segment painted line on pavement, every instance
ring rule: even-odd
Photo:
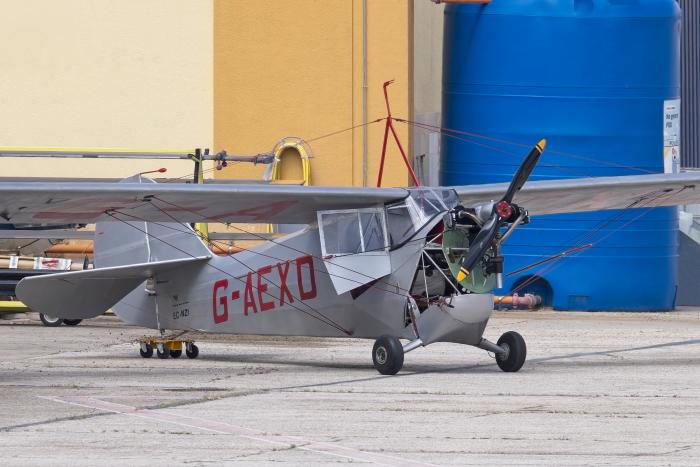
[[[368,452],[332,443],[317,442],[296,436],[279,435],[271,434],[258,430],[221,422],[196,417],[174,414],[158,409],[142,409],[122,404],[105,401],[87,396],[70,396],[58,397],[36,396],[40,398],[60,403],[78,406],[168,423],[170,423],[220,434],[230,434],[249,439],[277,445],[281,445],[311,452],[354,460],[389,466],[434,466],[435,464],[419,462],[384,454]]]

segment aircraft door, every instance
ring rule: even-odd
[[[322,254],[326,268],[337,293],[342,294],[380,278],[391,273],[391,267],[388,246],[385,213],[383,208],[367,208],[362,209],[323,211],[317,212]]]

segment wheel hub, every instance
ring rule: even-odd
[[[382,346],[381,346],[379,347],[378,347],[375,354],[376,356],[377,363],[381,365],[385,364],[387,362],[388,356],[386,348]]]
[[[504,350],[504,352],[496,355],[496,358],[503,361],[508,359],[510,354],[510,346],[506,343],[501,343],[500,345]]]

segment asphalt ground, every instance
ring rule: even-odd
[[[377,375],[371,364],[371,340],[194,335],[201,351],[198,359],[141,359],[135,340],[148,331],[123,325],[114,317],[100,317],[74,327],[47,328],[29,319],[0,321],[0,466],[57,465],[88,466],[99,465],[325,465],[355,463],[393,465],[700,465],[700,311],[688,309],[671,313],[560,313],[548,311],[496,313],[485,334],[494,341],[505,330],[519,330],[528,343],[528,360],[520,373],[502,373],[488,354],[476,348],[438,343],[407,354],[404,369],[397,377]]]

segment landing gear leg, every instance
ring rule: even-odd
[[[394,375],[400,371],[403,365],[404,359],[404,349],[399,339],[393,336],[383,335],[376,340],[374,345],[372,354],[374,366],[380,374],[387,375]]]

